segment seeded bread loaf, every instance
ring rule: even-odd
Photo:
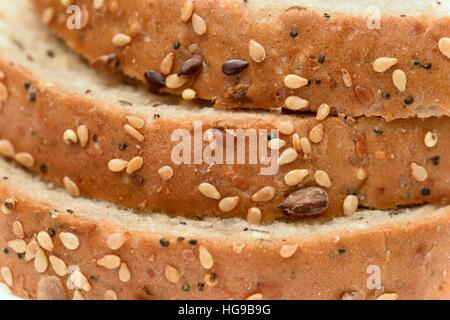
[[[450,68],[450,5],[448,1],[352,1],[311,1],[299,0],[279,1],[131,0],[98,1],[86,0],[69,1],[49,0],[34,0],[43,19],[64,41],[96,66],[103,65],[120,70],[132,77],[148,82],[153,89],[180,94],[189,99],[195,96],[214,102],[215,106],[222,108],[284,109],[296,112],[315,111],[324,103],[332,107],[332,113],[352,116],[381,116],[389,120],[400,118],[450,115],[450,87],[448,83]],[[74,10],[68,5],[78,5],[79,10]],[[72,28],[79,21],[78,29]]]
[[[116,299],[375,299],[436,299],[449,297],[448,263],[450,219],[450,208],[426,206],[414,209],[389,212],[363,211],[352,217],[339,218],[326,224],[278,223],[268,226],[252,227],[241,220],[207,219],[203,221],[170,218],[160,215],[139,215],[117,208],[110,204],[82,199],[75,200],[60,190],[51,188],[19,169],[0,160],[0,196],[2,205],[0,215],[0,281],[6,282],[15,294],[32,299]]]
[[[86,67],[40,27],[35,15],[22,15],[30,9],[28,0],[1,3],[0,37],[2,106],[0,117],[0,149],[2,154],[41,174],[46,180],[65,186],[71,194],[111,201],[120,205],[145,211],[162,211],[168,215],[242,217],[256,223],[283,217],[301,218],[311,216],[326,219],[354,212],[359,207],[386,209],[428,203],[447,203],[450,192],[450,154],[450,121],[446,118],[421,120],[417,119],[399,120],[387,123],[379,118],[340,118],[330,117],[320,121],[310,116],[305,118],[267,113],[228,112],[180,104],[158,104],[153,96],[136,87],[99,76]],[[171,134],[178,129],[192,130],[194,121],[202,121],[204,128],[217,128],[225,132],[234,129],[265,129],[278,128],[283,133],[278,144],[286,144],[280,152],[284,163],[275,176],[261,176],[261,165],[212,165],[206,164],[174,165],[171,156],[175,143],[171,142]],[[138,127],[144,122],[143,128],[133,129],[128,122]]]

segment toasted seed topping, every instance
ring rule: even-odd
[[[172,52],[171,52],[167,54],[161,62],[160,66],[160,70],[162,74],[162,75],[166,75],[166,76],[170,74],[173,68],[175,59],[175,54]],[[165,86],[165,82],[163,79],[164,86],[161,87],[163,87]],[[158,81],[158,83],[161,83],[161,81]],[[158,79],[161,80],[161,78]]]
[[[332,186],[331,180],[326,172],[322,170],[318,170],[315,174],[315,180],[317,184],[322,187],[329,188]]]
[[[205,196],[212,199],[219,200],[220,200],[221,196],[217,189],[211,184],[207,183],[203,183],[199,185],[199,191]]]
[[[386,293],[381,295],[375,300],[398,300],[399,297],[398,294],[392,293]]]
[[[40,231],[37,236],[37,240],[40,246],[44,249],[50,252],[53,251],[54,247],[54,245],[52,239],[49,234],[45,231]]]
[[[25,261],[28,262],[34,259],[35,259],[37,251],[40,249],[39,245],[36,240],[32,240],[27,246],[25,254]]]
[[[309,81],[309,80],[294,74],[290,74],[286,76],[285,75],[284,82],[285,86],[290,89],[298,89],[308,85]]]
[[[229,197],[222,199],[219,203],[219,208],[222,212],[227,213],[233,211],[236,207],[240,199],[238,198],[240,197]]]
[[[428,148],[432,148],[436,146],[438,142],[438,138],[437,134],[436,134],[432,132],[427,132],[424,139],[425,144]]]
[[[132,115],[130,115],[126,117],[126,118],[128,122],[133,128],[138,129],[143,129],[145,125],[145,120],[139,117]]]
[[[275,124],[275,128],[282,134],[286,135],[290,135],[294,133],[295,127],[294,128],[294,123],[290,121],[280,121]]]
[[[308,108],[309,106],[309,102],[297,96],[289,96],[285,101],[285,108],[293,111],[297,111]]]
[[[177,284],[180,279],[180,274],[178,270],[173,267],[169,265],[168,264],[165,268],[165,276],[168,281],[173,284]]]
[[[11,269],[8,267],[3,267],[0,269],[0,273],[5,283],[10,287],[12,287],[14,283],[13,276]]]
[[[102,8],[104,4],[105,0],[93,0],[93,5],[94,9],[98,9],[97,10]]]
[[[193,14],[194,9],[194,5],[192,0],[186,0],[182,8],[181,13],[181,20],[184,22],[186,22],[190,20]]]
[[[281,257],[287,259],[291,257],[297,252],[298,248],[298,244],[286,244],[288,245],[283,245],[280,250],[280,253]]]
[[[258,63],[259,63],[263,62],[266,58],[266,52],[263,46],[259,43],[254,40],[250,40],[249,45],[249,54],[252,60]]]
[[[255,207],[248,209],[247,220],[247,222],[250,224],[257,225],[261,224],[262,218],[262,213],[260,209]]]
[[[138,156],[139,157],[135,157],[128,162],[127,168],[126,170],[127,174],[132,174],[140,170],[143,166],[144,162],[143,158]]]
[[[203,62],[200,57],[194,57],[189,59],[182,65],[177,73],[178,77],[185,76],[190,76],[194,75],[198,73],[202,70],[203,66]]]
[[[405,72],[399,69],[398,69],[393,72],[393,74],[392,78],[395,86],[400,92],[404,92],[406,90],[407,78]]]
[[[189,80],[189,78],[183,76],[179,76],[176,74],[171,74],[173,75],[169,75],[166,79],[166,86],[171,89],[177,89],[183,87]]]
[[[8,247],[12,249],[15,252],[19,254],[22,254],[26,252],[27,245],[25,241],[21,239],[16,239],[7,242]]]
[[[18,221],[14,221],[12,225],[13,232],[16,237],[20,239],[23,239],[25,235],[24,233],[24,229],[22,223]]]
[[[116,173],[124,171],[127,167],[128,165],[128,161],[120,159],[113,159],[109,161],[108,165],[108,169],[111,171]]]
[[[309,170],[301,169],[296,169],[298,170],[294,170],[290,171],[285,175],[284,180],[287,186],[295,186],[300,184],[309,174]]]
[[[196,91],[193,91],[195,90],[188,88],[190,89],[187,89],[183,90],[182,94],[182,98],[187,101],[191,101],[195,99],[197,95]]]
[[[204,268],[208,270],[212,268],[214,264],[214,260],[211,254],[206,247],[205,247],[201,245],[199,247],[199,255],[200,263],[202,266]]]
[[[80,270],[76,269],[71,275],[69,278],[70,280],[73,284],[76,289],[80,289],[86,291],[90,291],[92,288],[89,282],[85,276]]]
[[[203,35],[207,32],[207,28],[205,20],[197,14],[193,13],[192,16],[192,25],[194,32],[198,35]]]
[[[151,71],[147,71],[144,75],[147,82],[152,88],[157,89],[165,88],[166,86],[166,81],[164,77],[159,73],[153,70],[149,70]]]
[[[354,90],[356,99],[363,105],[366,106],[372,104],[373,100],[374,100],[373,93],[368,89],[359,85],[357,85]]]
[[[6,86],[1,82],[0,83],[0,103],[6,101],[8,97],[8,90]]]
[[[283,148],[286,144],[287,143],[283,140],[281,139],[273,139],[269,141],[268,144],[269,149],[274,150],[279,150]]]
[[[138,131],[130,125],[129,124],[125,124],[124,127],[125,132],[130,136],[136,140],[140,142],[144,142],[145,141],[145,137]]]
[[[351,216],[355,214],[358,208],[359,204],[359,200],[356,196],[352,195],[350,195],[346,197],[343,204],[343,211],[345,216]]]
[[[316,119],[320,121],[324,120],[330,115],[331,109],[329,105],[325,103],[323,104],[321,104],[318,109]]]
[[[352,77],[349,72],[345,69],[341,69],[341,70],[343,81],[346,87],[351,88],[353,85],[353,81]]]
[[[39,273],[44,273],[47,271],[48,265],[48,261],[44,251],[42,249],[38,249],[36,252],[36,253],[34,261],[34,266],[35,270]]]
[[[16,206],[16,202],[14,199],[10,198],[7,198],[3,203],[1,207],[1,210],[3,214],[11,214],[14,210]]]
[[[19,164],[27,168],[29,168],[33,167],[35,160],[34,162],[34,157],[30,154],[26,152],[20,152],[22,153],[17,153],[14,158]]]
[[[80,125],[77,129],[77,134],[80,144],[81,147],[83,148],[87,146],[89,139],[89,130],[87,126],[85,125]]]
[[[263,294],[261,293],[255,293],[257,294],[250,295],[250,296],[245,299],[247,300],[263,300]]]
[[[44,24],[48,24],[53,20],[55,13],[54,8],[50,7],[46,7],[48,8],[45,8],[41,16],[41,20]]]
[[[300,138],[299,134],[296,133],[292,135],[291,138],[293,148],[298,152],[302,151],[300,142]]]
[[[119,278],[121,282],[126,283],[130,281],[131,279],[131,273],[126,263],[121,263],[119,271]]]
[[[51,266],[54,271],[58,276],[62,277],[66,276],[68,272],[66,263],[61,259],[55,256],[50,256],[49,259]]]
[[[130,36],[127,35],[122,33],[117,33],[119,34],[114,35],[112,39],[112,44],[117,47],[122,47],[127,45],[131,43],[132,40]]]
[[[106,256],[98,260],[97,261],[97,265],[112,270],[119,268],[121,264],[121,260],[119,256],[115,255],[106,255]]]
[[[222,72],[226,75],[231,76],[236,75],[240,73],[248,67],[248,62],[243,60],[237,59],[233,59],[224,63],[222,67]]]
[[[373,64],[373,67],[376,72],[382,73],[386,71],[392,67],[392,66],[396,65],[398,61],[396,58],[382,57],[377,59],[376,59]]]
[[[115,234],[111,234],[106,241],[108,248],[112,250],[117,250],[121,248],[125,243],[128,239],[128,235],[125,233],[113,233]]]
[[[329,199],[328,195],[326,191],[320,188],[314,187],[299,190],[289,195],[283,203],[281,203],[279,207],[285,214],[289,215],[310,216],[319,215],[325,212],[328,208],[329,203]]]
[[[218,283],[217,275],[214,273],[208,272],[204,277],[204,281],[206,285],[206,286],[211,287],[215,287]]]
[[[72,179],[68,177],[64,177],[63,182],[66,192],[70,194],[73,197],[79,197],[80,195],[80,191],[77,185]]]
[[[283,151],[283,152],[278,159],[278,165],[281,165],[279,166],[290,164],[297,160],[298,156],[298,155],[297,151],[293,148],[289,148]]]
[[[354,291],[348,291],[350,292],[346,292],[341,296],[340,300],[366,300],[366,295],[364,292]]]
[[[0,139],[0,155],[6,157],[10,158],[14,157],[15,153],[14,147],[10,141],[2,139]]]
[[[312,129],[309,135],[309,137],[312,142],[317,144],[321,142],[323,138],[324,132],[324,128],[323,124],[319,124]]]
[[[65,247],[70,250],[74,250],[78,249],[80,243],[78,237],[72,233],[65,232],[61,232],[59,235],[59,237]]]
[[[359,168],[358,170],[357,168],[356,175],[357,179],[361,181],[365,180],[367,178],[367,174],[365,170],[363,168]]]
[[[63,140],[66,145],[69,145],[78,143],[78,137],[74,130],[69,129],[65,131],[63,135]]]
[[[427,170],[423,167],[415,163],[412,163],[410,166],[412,175],[415,180],[419,182],[423,182],[427,180],[428,179],[428,175]]]
[[[166,181],[170,180],[173,176],[174,173],[172,168],[169,166],[164,166],[158,170],[158,173],[163,180]],[[220,199],[220,196],[219,197]]]
[[[115,291],[111,290],[106,290],[104,296],[104,300],[109,301],[113,301],[118,300],[118,297]]]
[[[312,153],[312,146],[310,142],[307,138],[303,137],[301,139],[300,137],[300,142],[301,148],[305,158],[309,158]]]
[[[252,196],[252,200],[255,202],[266,202],[270,201],[274,198],[276,194],[276,190],[275,188],[271,186],[268,186],[261,189]]]
[[[237,243],[233,243],[232,248],[234,253],[237,254],[241,254],[243,251],[245,247],[245,244]],[[253,222],[248,222],[251,223]]]
[[[450,59],[450,38],[446,37],[444,37],[439,40],[438,45],[439,49],[443,55]]]
[[[86,300],[84,296],[83,295],[80,290],[76,289],[75,291],[74,289],[74,292],[72,300],[75,301],[82,301]]]

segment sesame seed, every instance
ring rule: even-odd
[[[247,215],[247,219],[246,219],[249,224],[257,225],[261,224],[262,218],[262,211],[258,208],[254,207],[249,209]]]
[[[65,247],[70,250],[76,250],[79,246],[79,240],[77,236],[72,233],[65,232],[61,232],[59,235],[59,237]]]
[[[119,270],[119,278],[121,282],[126,283],[130,281],[131,279],[131,273],[126,263],[121,263]]]
[[[191,101],[195,99],[197,95],[196,91],[193,91],[195,90],[188,88],[190,89],[187,89],[183,90],[182,94],[182,98],[187,101]]]
[[[104,296],[104,300],[109,301],[113,301],[118,300],[118,297],[115,291],[111,290],[106,290]]]
[[[287,143],[283,140],[281,139],[273,139],[269,141],[268,144],[269,149],[274,150],[279,150],[283,148],[286,144]]]
[[[373,64],[373,67],[376,72],[382,73],[386,71],[392,67],[392,66],[396,65],[398,61],[396,58],[382,57],[377,59],[376,59]]]
[[[324,128],[323,124],[319,124],[312,129],[309,135],[310,141],[317,144],[321,142],[323,138],[324,132]]]
[[[132,174],[138,171],[143,167],[144,161],[142,157],[138,156],[139,157],[135,157],[129,161],[126,167],[126,173],[128,174]]]
[[[24,152],[20,152],[22,153],[17,153],[14,158],[19,164],[27,168],[29,168],[33,167],[35,160],[34,162],[34,158],[30,153]]]
[[[70,280],[73,284],[76,289],[80,289],[86,291],[91,291],[92,288],[89,282],[86,277],[81,271],[77,269],[77,270],[74,271],[69,278]]]
[[[343,211],[345,216],[350,216],[354,215],[358,208],[359,204],[359,200],[356,196],[352,195],[350,195],[346,197],[343,204]]]
[[[80,290],[76,289],[75,291],[74,289],[74,292],[72,300],[75,301],[81,301],[86,300],[82,293],[81,294]]]
[[[276,190],[275,188],[271,186],[268,186],[261,189],[254,194],[253,193],[252,200],[252,201],[257,202],[266,202],[270,201],[274,198],[276,194]]]
[[[139,117],[132,115],[130,115],[126,117],[126,118],[128,122],[132,127],[136,129],[140,129],[144,128],[145,124],[145,120]]]
[[[163,180],[166,181],[170,180],[173,176],[174,173],[172,168],[169,166],[164,166],[158,170],[158,173]]]
[[[424,141],[425,145],[429,148],[432,148],[436,146],[438,142],[438,138],[437,134],[436,134],[432,132],[427,132],[427,134],[425,136]]]
[[[69,129],[65,131],[63,135],[63,140],[66,145],[69,145],[78,143],[78,137],[74,130]]]
[[[55,256],[50,256],[49,259],[51,266],[54,271],[58,276],[62,277],[66,276],[68,272],[66,263],[61,259]]]
[[[261,293],[255,293],[257,294],[250,295],[250,296],[245,299],[247,300],[262,300],[263,298],[263,294]]]
[[[362,181],[366,179],[367,178],[367,174],[365,170],[362,168],[358,168],[356,172],[356,176],[358,180]]]
[[[176,74],[171,74],[173,75],[169,75],[166,79],[166,86],[171,89],[177,89],[183,87],[189,80],[189,78],[182,76],[180,76]]]
[[[239,201],[239,197],[229,197],[222,199],[219,203],[219,208],[222,212],[227,213],[233,211],[236,207]]]
[[[275,124],[275,128],[282,134],[286,135],[290,135],[294,133],[295,128],[294,127],[294,123],[290,121],[280,121]]]
[[[286,244],[288,245],[283,245],[280,250],[280,254],[282,258],[287,259],[291,257],[297,252],[298,248],[298,244]]]
[[[41,16],[41,20],[44,24],[48,24],[53,20],[55,13],[54,9],[52,7],[49,7],[45,8]]]
[[[201,183],[198,188],[201,193],[205,196],[212,199],[219,200],[221,197],[220,193],[218,191],[212,184],[206,183]]]
[[[128,239],[128,235],[125,233],[114,233],[109,236],[106,242],[109,249],[113,250],[117,250],[121,248],[125,243]]]
[[[14,147],[13,146],[11,142],[7,140],[1,139],[0,142],[0,155],[10,158],[14,157],[15,153]]]
[[[298,156],[298,155],[297,151],[293,148],[289,148],[284,151],[283,152],[278,159],[278,165],[281,165],[279,166],[290,164],[297,160]]]
[[[14,199],[10,198],[9,198],[4,201],[3,202],[2,207],[1,205],[1,210],[3,214],[10,214],[14,211],[16,206],[16,202]]]
[[[309,82],[308,79],[306,79],[297,75],[292,74],[288,74],[290,75],[285,76],[284,81],[285,86],[290,89],[298,89],[308,85]]]
[[[14,221],[12,225],[13,232],[16,237],[20,239],[23,239],[25,235],[24,233],[24,229],[22,223],[18,221]]]
[[[285,101],[285,108],[294,111],[298,111],[309,107],[309,102],[297,96],[289,96]]]
[[[77,185],[72,179],[68,177],[64,177],[63,179],[63,183],[65,187],[66,192],[72,196],[73,197],[79,197],[80,195],[80,191]]]
[[[101,9],[104,4],[104,1],[106,0],[93,0],[93,5],[94,9]]]
[[[112,39],[112,44],[117,47],[122,47],[128,45],[132,41],[131,37],[127,35],[122,33],[117,33],[119,34],[114,35]]]
[[[89,139],[89,131],[87,126],[85,125],[80,125],[77,129],[77,134],[80,144],[81,147],[83,148],[87,146]]]
[[[320,121],[324,120],[330,115],[331,109],[329,105],[325,103],[324,103],[320,105],[317,112],[316,119]]]
[[[198,35],[203,35],[207,32],[207,28],[205,20],[197,14],[193,13],[192,16],[192,25],[194,32]]]
[[[180,275],[179,271],[170,265],[167,265],[165,268],[165,276],[168,281],[173,284],[177,284],[180,279]]]
[[[144,142],[145,141],[145,137],[138,131],[135,128],[128,124],[125,124],[124,127],[125,132],[130,136],[136,140],[140,142]]]
[[[309,174],[309,170],[301,169],[297,169],[295,170],[290,171],[285,175],[284,180],[287,186],[296,186],[300,184]]]
[[[386,293],[381,295],[375,300],[398,300],[398,294],[392,293]]]
[[[181,13],[181,20],[184,22],[186,22],[190,20],[193,14],[194,9],[194,5],[192,0],[186,0],[182,8]]]
[[[412,163],[410,166],[412,175],[415,180],[419,182],[423,182],[427,180],[428,179],[428,175],[427,170],[423,167],[415,163]]]
[[[40,246],[44,249],[50,252],[53,251],[54,247],[53,241],[48,233],[44,231],[40,231],[37,236],[37,240]]]
[[[343,81],[346,87],[351,88],[353,86],[353,82],[352,77],[349,72],[345,69],[341,69],[341,70]]]
[[[395,86],[400,92],[404,92],[406,90],[407,78],[405,72],[399,69],[398,69],[394,71],[392,76],[393,82]]]
[[[21,239],[16,239],[7,242],[8,247],[12,249],[15,252],[19,254],[25,253],[27,245],[25,241]]]
[[[211,269],[214,265],[214,260],[211,254],[206,247],[202,246],[199,246],[199,255],[200,263],[204,269]]]
[[[438,43],[438,47],[442,54],[448,58],[450,59],[450,38],[446,37],[444,37],[440,39]]]
[[[119,268],[121,264],[121,260],[119,256],[115,255],[107,255],[102,258],[98,260],[97,261],[97,265],[108,269],[111,270],[113,270]]]
[[[160,70],[162,74],[167,76],[168,75],[170,74],[173,68],[175,58],[175,54],[171,52],[164,57],[160,64]]]
[[[25,254],[25,261],[29,262],[30,261],[34,259],[35,259],[38,249],[40,248],[38,243],[34,240],[32,240],[27,246]]]
[[[263,46],[259,43],[254,40],[250,40],[249,45],[249,54],[251,58],[251,59],[257,63],[259,63],[263,62],[266,58],[266,52]]]
[[[34,261],[34,266],[35,270],[39,273],[45,273],[48,267],[48,261],[44,251],[42,249],[38,249],[36,252],[35,258]]]
[[[14,283],[13,276],[11,269],[8,267],[3,267],[0,269],[0,273],[5,283],[10,287],[12,287]]]
[[[330,188],[332,185],[331,181],[328,175],[325,171],[321,170],[319,170],[315,172],[315,180],[318,185],[323,187],[326,188]]]

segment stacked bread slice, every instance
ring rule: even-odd
[[[450,112],[449,60],[450,11],[446,3],[425,2],[414,9],[400,2],[382,9],[390,14],[381,19],[382,30],[368,28],[364,11],[370,1],[350,9],[341,4],[334,8],[325,2],[285,1],[272,6],[265,2],[211,1],[86,1],[19,0],[0,2],[0,101],[0,153],[6,160],[0,161],[0,194],[2,205],[0,216],[0,278],[19,296],[46,299],[86,298],[93,299],[269,299],[446,298],[450,209],[446,206],[450,191]],[[267,163],[174,163],[174,132],[194,133],[199,126],[202,133],[213,129],[227,136],[246,129],[266,133],[268,154],[277,154],[275,173],[262,175]],[[72,48],[90,61],[90,67],[50,34],[42,20]],[[179,93],[186,101],[149,92]],[[99,72],[98,67],[113,68],[118,74]],[[374,287],[369,280],[374,272],[380,275]],[[74,29],[68,26],[78,18],[81,25]],[[249,148],[243,153],[250,158]]]

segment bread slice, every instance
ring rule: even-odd
[[[448,263],[450,216],[450,208],[428,206],[391,212],[381,211],[362,211],[352,217],[339,218],[326,224],[276,223],[269,226],[253,227],[241,220],[206,219],[202,221],[171,218],[161,215],[138,215],[106,203],[78,198],[74,200],[63,191],[46,184],[0,159],[0,193],[2,208],[0,215],[0,280],[9,284],[14,293],[26,298],[57,299],[77,298],[96,299],[110,298],[129,299],[336,299],[342,298],[429,299],[448,297]],[[33,246],[36,240],[43,250],[36,255]],[[22,254],[25,244],[28,248],[27,253]],[[381,283],[380,289],[375,289],[377,283]]]
[[[329,209],[318,216],[326,220],[344,214],[343,205],[347,196],[357,195],[361,207],[391,209],[401,206],[429,203],[445,203],[450,195],[450,122],[448,118],[420,120],[416,119],[400,120],[387,123],[379,118],[343,118],[329,117],[321,122],[312,116],[303,117],[260,112],[230,112],[188,105],[153,96],[144,89],[98,75],[87,67],[41,27],[37,18],[31,11],[29,0],[0,2],[0,53],[0,69],[4,74],[1,88],[4,94],[0,116],[0,135],[3,155],[12,157],[46,179],[60,185],[66,184],[72,194],[111,201],[125,207],[138,208],[144,211],[162,211],[170,215],[230,217],[246,217],[250,208],[259,208],[262,212],[262,220],[269,221],[285,216],[279,207],[292,193],[311,187],[318,187],[315,177],[316,172],[325,171],[332,183],[330,188],[323,188],[328,193]],[[262,163],[249,164],[249,145],[245,148],[246,165],[223,164],[211,165],[207,163],[174,165],[172,153],[177,143],[171,141],[172,134],[181,129],[192,132],[195,121],[201,121],[204,129],[215,128],[225,133],[240,129],[252,129],[259,133],[277,128],[285,145],[280,154],[295,147],[299,157],[291,163],[280,166],[278,173],[266,176],[261,174]],[[133,174],[111,172],[107,166],[112,159],[130,160],[141,156],[144,166]],[[127,134],[124,127],[130,114],[144,120],[145,126],[139,130],[145,140],[141,142]],[[201,183],[209,183],[216,187],[224,202],[204,196],[199,190]],[[310,174],[302,181],[294,179],[294,186],[288,186],[285,180],[287,174],[299,169],[308,170]],[[312,147],[311,154],[297,142],[301,138],[308,142],[311,136],[320,136],[322,125],[324,134],[319,144],[309,142]],[[260,189],[276,191],[273,199],[263,202],[260,197],[253,197]],[[324,203],[303,197],[298,198],[308,207]],[[66,132],[66,142],[71,140],[71,133],[71,129],[79,143],[67,145],[62,138]],[[227,201],[233,203],[236,196],[239,201],[233,211],[226,210]],[[312,211],[297,212],[292,218],[302,218]],[[84,126],[88,133],[74,134]]]
[[[317,111],[321,104],[326,103],[333,107],[333,113],[351,116],[381,116],[389,120],[400,118],[450,115],[450,87],[447,80],[450,67],[450,6],[448,1],[381,1],[374,0],[356,1],[251,1],[229,0],[224,1],[188,0],[121,0],[102,2],[95,8],[92,0],[79,0],[64,4],[58,0],[34,0],[45,22],[71,47],[97,66],[105,57],[114,58],[117,68],[132,77],[145,81],[147,71],[153,88],[163,87],[161,91],[181,94],[184,89],[193,88],[199,98],[213,101],[219,108],[290,109],[296,112]],[[180,82],[175,74],[190,75]],[[71,27],[79,16],[79,29]],[[397,62],[394,66],[385,58],[395,58]],[[160,74],[166,77],[166,88]],[[75,10],[68,4],[79,6]],[[292,96],[303,99],[293,101]]]

